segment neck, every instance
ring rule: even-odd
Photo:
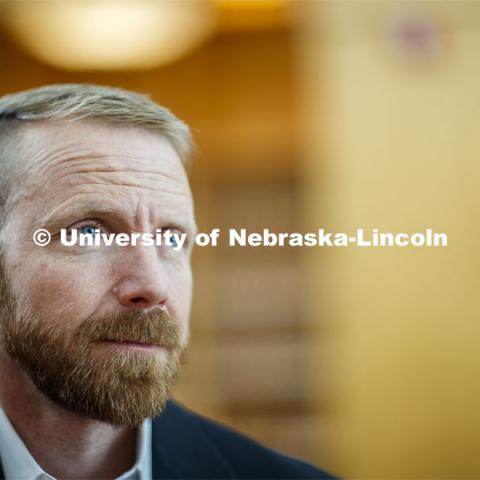
[[[49,474],[57,478],[82,479],[91,478],[116,478],[130,468],[135,463],[136,429],[124,427],[119,428],[103,422],[92,420],[59,407],[39,392],[26,375],[4,352],[0,352],[0,403],[17,433],[39,465]]]

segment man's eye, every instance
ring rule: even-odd
[[[172,230],[170,229],[164,231],[164,236],[166,243],[167,241],[166,246],[170,248],[177,249],[180,245],[180,243],[179,236],[182,235],[182,231],[176,228]]]
[[[79,234],[87,235],[91,235],[94,236],[98,234],[99,230],[97,226],[91,225],[87,225],[85,226],[84,226],[77,228]]]
[[[168,243],[167,242],[167,246],[175,248],[178,246],[178,242],[176,237],[173,233],[169,232],[167,233],[169,234],[165,234],[165,239]]]
[[[178,247],[178,240],[176,235],[170,234],[170,243],[172,246],[173,247]]]

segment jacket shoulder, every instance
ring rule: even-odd
[[[172,422],[176,424],[176,428],[181,428],[195,442],[201,441],[209,448],[210,454],[216,457],[216,462],[221,461],[229,477],[225,478],[259,479],[334,479],[331,475],[320,469],[299,459],[283,454],[264,446],[240,433],[195,413],[173,402],[169,402],[164,416],[169,416]],[[194,431],[194,439],[189,434]],[[198,451],[198,447],[192,451]]]

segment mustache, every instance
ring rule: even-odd
[[[157,345],[169,349],[176,349],[181,347],[181,339],[179,326],[177,321],[171,316],[163,310],[159,310],[146,313],[138,311],[130,311],[119,313],[113,313],[105,315],[93,315],[86,320],[81,326],[76,334],[79,347],[86,348],[95,342],[107,341],[126,342],[144,343]]]

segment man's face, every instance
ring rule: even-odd
[[[187,343],[192,284],[190,258],[195,228],[192,199],[185,171],[175,150],[164,137],[141,129],[108,126],[103,123],[81,121],[68,124],[42,124],[27,127],[22,134],[19,163],[23,167],[16,172],[12,206],[4,231],[2,315],[3,348],[26,371],[37,388],[58,404],[83,415],[116,424],[139,424],[144,418],[158,414],[164,405]],[[167,246],[131,246],[69,247],[61,245],[59,231],[65,227],[87,232],[93,227],[104,233],[154,233],[158,228],[187,233],[187,245],[179,251]],[[52,235],[52,242],[44,247],[36,246],[31,237],[37,228],[47,228]]]

